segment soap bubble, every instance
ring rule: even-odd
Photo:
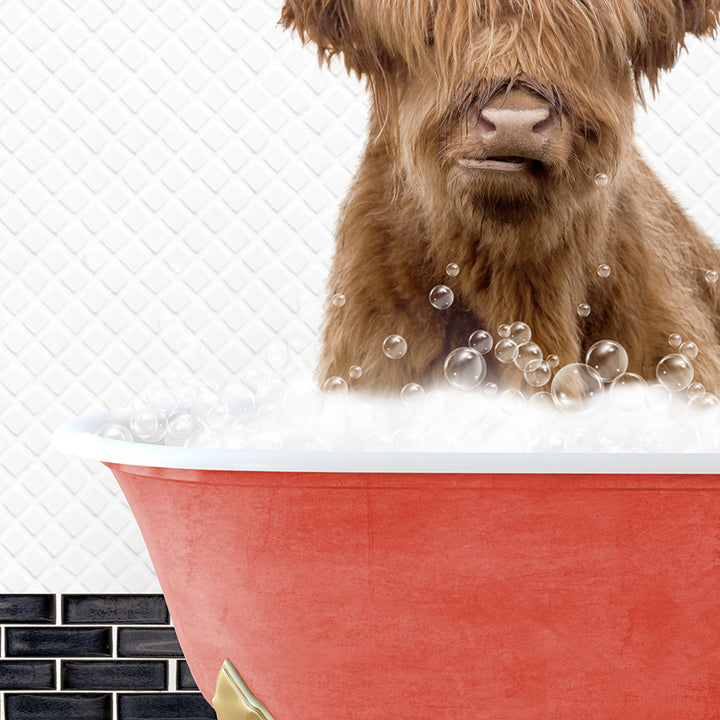
[[[349,368],[348,373],[349,377],[353,379],[358,379],[362,376],[363,370],[359,365],[353,365]]]
[[[270,428],[277,425],[281,415],[281,408],[277,403],[271,402],[265,402],[257,410],[256,418],[260,425],[266,428]]]
[[[609,265],[605,264],[600,264],[597,268],[597,275],[602,278],[608,278],[611,273],[611,269]]]
[[[391,359],[400,359],[407,353],[407,342],[403,337],[397,334],[392,334],[385,338],[383,345],[383,351],[386,356]]]
[[[209,408],[205,416],[206,423],[209,429],[216,431],[222,431],[232,423],[234,419],[229,407],[226,403],[218,403]]]
[[[504,338],[496,343],[494,350],[495,357],[502,363],[509,364],[513,362],[518,353],[519,348],[513,341],[508,338]]]
[[[545,413],[555,411],[555,405],[551,393],[545,391],[541,391],[533,394],[528,401],[528,407],[535,410]]]
[[[161,433],[160,416],[150,408],[144,408],[134,413],[130,420],[130,428],[134,436],[143,441],[152,441],[158,439]]]
[[[487,397],[493,397],[497,394],[499,389],[497,384],[493,382],[489,382],[484,385],[483,391]]]
[[[604,187],[609,183],[609,178],[607,174],[601,172],[596,174],[594,180],[596,185],[600,187]]]
[[[674,353],[666,356],[659,361],[656,367],[656,376],[659,383],[667,390],[671,392],[676,392],[684,390],[689,386],[693,379],[694,373],[694,369],[689,359],[683,355],[678,353]]]
[[[647,384],[644,378],[634,373],[626,373],[622,374],[613,380],[610,387],[612,397],[618,406],[622,409],[631,410],[639,407],[646,394],[647,388]]]
[[[262,432],[255,435],[253,439],[253,449],[260,451],[278,451],[283,449],[284,445],[283,439],[279,434],[271,432]]]
[[[218,448],[222,446],[222,443],[216,434],[206,429],[198,429],[189,435],[184,442],[184,446],[188,448]]]
[[[714,284],[718,282],[719,276],[718,271],[710,269],[706,271],[704,276],[707,283],[710,284]]]
[[[183,411],[179,411],[170,415],[167,420],[166,431],[166,441],[180,441],[187,437],[195,428],[195,421],[190,413]]]
[[[343,307],[346,302],[346,298],[344,294],[340,293],[337,293],[332,296],[332,301],[331,299],[332,304],[336,307]]]
[[[677,333],[673,333],[668,336],[668,343],[673,347],[679,347],[682,342],[681,336]]]
[[[505,338],[509,337],[510,333],[510,325],[504,323],[504,324],[499,325],[497,332],[500,337]]]
[[[509,415],[517,415],[525,410],[526,406],[526,401],[522,392],[517,389],[512,388],[504,390],[500,395],[499,400],[499,406],[502,411]]]
[[[555,354],[550,354],[545,358],[550,368],[554,368],[558,366],[560,362],[559,357]]]
[[[247,427],[240,423],[234,423],[224,430],[223,437],[224,447],[228,449],[235,449],[239,450],[248,448],[250,444],[250,433]]]
[[[585,318],[591,313],[591,309],[589,304],[585,303],[582,303],[577,306],[577,314],[581,317]]]
[[[510,331],[508,337],[519,347],[529,342],[532,334],[529,326],[523,322],[518,321],[512,323],[510,326]]]
[[[665,412],[672,401],[672,393],[662,385],[658,383],[648,384],[644,399],[646,407],[655,412]]]
[[[317,392],[313,383],[305,379],[300,379],[289,385],[282,397],[282,406],[284,413],[292,422],[304,425],[317,419],[323,411],[325,404],[325,397],[323,393]]]
[[[450,288],[444,285],[438,285],[433,287],[429,294],[429,299],[432,306],[439,310],[446,310],[451,306],[454,300],[454,293]]]
[[[699,351],[697,345],[691,341],[687,341],[682,343],[679,349],[680,354],[691,360],[696,358]]]
[[[481,383],[486,373],[486,364],[482,354],[469,347],[461,347],[455,349],[446,357],[444,365],[444,374],[449,383],[457,389],[464,390],[472,389]]]
[[[107,439],[114,440],[132,442],[133,440],[133,434],[128,427],[120,423],[111,422],[104,424],[97,429],[95,434],[100,437]]]
[[[335,397],[342,397],[348,393],[348,386],[346,381],[342,378],[338,376],[331,376],[323,383],[323,392],[327,395]]]
[[[587,412],[597,406],[602,399],[603,393],[603,383],[601,379],[592,368],[585,364],[579,363],[574,363],[565,366],[556,373],[551,385],[551,393],[556,406],[563,411],[571,413],[582,413]]]
[[[552,375],[552,371],[547,362],[543,360],[531,360],[525,367],[523,375],[526,382],[533,387],[540,387],[545,385],[550,379]]]
[[[412,382],[407,384],[401,389],[400,394],[401,400],[407,407],[417,407],[422,404],[425,397],[425,391],[423,387],[417,383]]]
[[[687,391],[688,397],[692,400],[703,396],[706,392],[704,385],[698,382],[689,384]]]
[[[585,361],[588,366],[592,367],[600,378],[605,382],[611,382],[626,372],[628,365],[628,356],[626,350],[617,342],[610,340],[601,340],[592,345],[586,354]]]
[[[451,277],[455,277],[459,274],[460,270],[459,265],[455,263],[449,263],[446,267],[446,274]]]
[[[369,434],[365,439],[364,444],[364,450],[367,452],[388,452],[393,450],[394,446],[394,442],[392,436],[388,432],[379,430]]]
[[[537,344],[530,342],[526,342],[518,347],[518,351],[513,360],[516,367],[522,371],[525,371],[530,363],[537,361],[538,363],[543,360],[543,353]]]
[[[693,397],[688,404],[688,408],[691,414],[694,415],[704,414],[708,411],[712,411],[717,412],[720,408],[720,398],[714,394],[703,392],[703,394]]]
[[[470,347],[478,352],[482,355],[489,353],[492,349],[493,345],[493,339],[491,334],[484,330],[480,329],[473,332],[470,336],[468,343]]]

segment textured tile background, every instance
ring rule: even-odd
[[[181,367],[223,383],[278,367],[278,356],[311,362],[337,207],[357,164],[367,114],[362,86],[339,69],[318,71],[314,54],[276,27],[281,0],[63,0],[5,0],[0,15],[0,498],[0,592],[155,592],[159,589],[134,522],[107,470],[62,456],[48,446],[52,429],[73,416],[107,407],[128,405],[153,378]],[[659,97],[638,113],[638,129],[647,157],[707,230],[720,240],[720,132],[720,43],[691,43],[678,68],[666,78]]]

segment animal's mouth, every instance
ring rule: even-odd
[[[532,163],[537,165],[538,161],[522,156],[504,155],[483,158],[463,157],[458,160],[458,164],[464,168],[476,170],[484,170],[502,172],[520,172],[528,169]]]

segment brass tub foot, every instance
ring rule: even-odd
[[[223,664],[217,679],[216,691],[213,697],[212,704],[217,716],[218,720],[274,720],[261,701],[254,696],[230,661],[226,659]]]

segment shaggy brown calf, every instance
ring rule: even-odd
[[[720,389],[720,291],[706,280],[706,270],[720,270],[720,252],[686,215],[642,159],[632,137],[633,114],[644,76],[655,91],[660,71],[673,66],[686,34],[711,35],[719,22],[720,0],[285,0],[281,22],[317,45],[321,61],[342,54],[349,70],[366,77],[372,98],[369,137],[362,162],[341,216],[330,288],[346,297],[344,306],[329,305],[319,377],[342,376],[354,387],[397,390],[410,380],[426,384],[441,376],[444,357],[480,327],[495,335],[499,324],[524,320],[544,353],[559,355],[561,365],[583,361],[587,348],[599,339],[615,339],[629,351],[629,370],[654,379],[656,363],[673,349],[667,344],[670,332],[698,344],[694,378],[712,389]],[[437,310],[427,301],[430,289],[441,283],[452,287],[456,300],[448,310]],[[395,333],[407,339],[407,352],[401,360],[387,359],[382,350],[383,339]],[[493,369],[503,385],[521,385],[523,375],[512,366],[498,365]],[[362,367],[361,378],[348,379],[350,365]],[[445,274],[449,262],[460,266],[456,278]],[[610,266],[610,275],[602,278],[596,270],[601,263]],[[578,314],[580,304],[590,305],[589,316]]]

